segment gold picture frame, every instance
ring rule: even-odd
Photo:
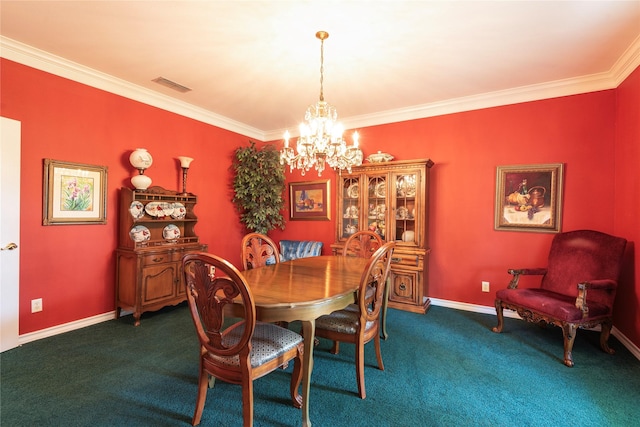
[[[558,162],[553,164],[498,166],[496,177],[495,222],[494,228],[498,230],[559,233],[561,229],[563,190],[563,164]]]
[[[106,224],[107,167],[67,162],[48,159],[44,159],[43,186],[43,225],[80,224]]]
[[[329,180],[319,180],[317,181],[295,182],[289,183],[290,220],[330,220],[330,191]]]

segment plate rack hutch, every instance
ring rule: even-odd
[[[207,251],[207,245],[200,243],[194,229],[198,220],[194,212],[197,199],[196,195],[179,193],[156,186],[143,190],[133,190],[124,186],[120,192],[119,246],[116,252],[117,263],[116,282],[116,318],[121,316],[121,310],[132,310],[135,326],[139,326],[142,313],[149,311],[155,311],[169,305],[175,305],[186,300],[183,278],[181,260],[187,252]]]
[[[428,159],[371,163],[352,168],[352,173],[340,172],[337,182],[337,203],[336,242],[331,245],[334,254],[340,254],[347,238],[357,231],[369,229],[379,234],[384,241],[396,241],[396,247],[392,259],[389,286],[389,307],[425,314],[429,307],[430,301],[426,294],[428,287],[428,260],[430,249],[428,242],[429,188],[429,172],[434,163]]]

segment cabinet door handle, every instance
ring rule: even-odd
[[[157,262],[161,262],[165,259],[162,257],[157,257],[159,258],[155,258],[154,257],[153,262],[159,263]]]
[[[403,291],[405,291],[407,288],[405,283],[403,282],[399,285],[399,289]]]

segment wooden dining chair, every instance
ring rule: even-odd
[[[382,246],[372,255],[363,272],[358,292],[358,298],[356,303],[350,305],[346,308],[321,317],[316,320],[316,336],[335,341],[331,353],[338,353],[340,341],[356,344],[356,376],[359,395],[362,399],[366,398],[366,394],[364,378],[364,345],[374,339],[377,360],[379,369],[384,370],[380,346],[380,315],[383,305],[385,285],[389,273],[392,254],[395,247],[395,242],[388,242]]]
[[[294,365],[290,385],[290,394],[294,406],[301,409],[302,399],[299,391],[302,375],[303,338],[297,333],[274,324],[256,321],[256,312],[254,300],[245,280],[236,268],[226,260],[207,253],[189,253],[182,258],[188,304],[200,345],[200,359],[196,405],[192,421],[193,426],[200,424],[210,377],[242,386],[242,402],[244,426],[253,426],[253,381],[273,371],[294,359]],[[225,318],[225,306],[233,305],[233,318]]]
[[[350,256],[364,258],[369,258],[384,243],[381,237],[377,233],[367,230],[359,231],[351,235],[346,241],[342,251],[343,256]],[[389,289],[388,284],[385,287],[384,298],[381,316],[381,337],[386,340],[389,337],[386,329],[386,324],[387,310]],[[368,292],[372,292],[370,288]]]
[[[259,233],[249,233],[244,236],[241,243],[241,256],[244,270],[260,267],[271,264],[279,263],[281,258],[276,244],[266,235]]]
[[[383,245],[383,242],[380,236],[376,233],[371,231],[366,230],[364,231],[359,231],[353,234],[346,240],[342,254],[344,256],[351,256],[363,258],[369,258],[377,249]]]

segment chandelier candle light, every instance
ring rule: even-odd
[[[323,70],[324,57],[323,52],[324,40],[330,36],[324,31],[318,31],[316,36],[321,42],[320,91],[319,101],[315,104],[308,107],[304,118],[305,122],[300,125],[300,132],[295,152],[289,145],[290,134],[287,130],[284,135],[284,146],[280,153],[280,163],[289,165],[291,172],[295,168],[300,169],[303,176],[314,166],[320,177],[327,164],[334,169],[346,169],[351,173],[351,168],[362,164],[363,155],[358,146],[358,132],[353,132],[353,146],[347,146],[343,136],[343,126],[337,122],[337,112],[335,107],[324,101],[323,90]]]
[[[191,162],[195,159],[192,158],[183,156],[179,156],[177,160],[180,160],[181,166],[183,173],[183,182],[182,195],[186,195],[188,194],[186,190],[187,173]]]

